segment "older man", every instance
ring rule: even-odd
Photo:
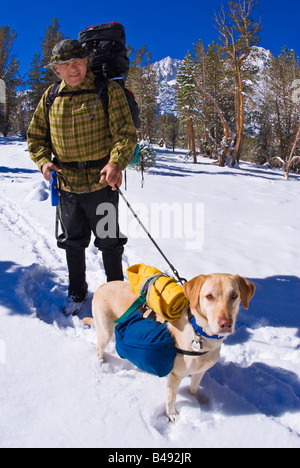
[[[129,163],[137,142],[137,135],[126,98],[122,89],[115,81],[110,82],[107,87],[108,99],[108,112],[103,107],[95,91],[94,74],[88,69],[89,57],[83,46],[76,40],[64,40],[54,47],[49,65],[62,80],[56,97],[49,111],[47,101],[51,88],[45,92],[35,112],[28,131],[28,144],[31,158],[36,162],[47,181],[51,179],[51,171],[57,171],[62,177],[59,211],[61,224],[63,233],[58,237],[58,247],[65,249],[69,274],[69,294],[64,306],[64,312],[69,315],[78,313],[87,296],[85,250],[90,242],[92,232],[95,236],[95,245],[102,253],[103,263],[108,281],[123,280],[122,256],[127,239],[119,233],[118,220],[118,193],[114,187],[122,184],[122,172]],[[107,213],[107,207],[112,207],[111,213],[115,213],[110,222],[116,222],[115,228],[106,231],[97,228]]]

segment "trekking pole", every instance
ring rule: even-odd
[[[178,272],[170,262],[166,256],[153,238],[142,222],[129,203],[125,197],[123,193],[117,185],[115,185],[116,189],[137,221],[147,235],[148,237],[162,256],[167,263],[178,280],[182,285],[188,281],[184,278],[180,277]]]

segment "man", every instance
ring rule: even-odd
[[[137,135],[126,98],[122,89],[115,81],[110,82],[107,87],[108,99],[108,112],[104,108],[95,91],[95,75],[88,69],[89,54],[77,40],[64,40],[54,47],[49,65],[62,81],[58,93],[49,110],[47,110],[47,100],[51,87],[46,91],[35,112],[28,130],[28,144],[31,158],[37,164],[46,180],[50,181],[52,171],[57,171],[60,182],[60,201],[59,205],[60,219],[63,233],[58,237],[58,247],[65,249],[69,275],[69,293],[64,305],[64,313],[77,315],[87,296],[85,250],[90,243],[91,233],[95,235],[95,245],[102,253],[103,263],[108,281],[123,280],[122,256],[127,239],[119,234],[118,217],[118,193],[115,187],[122,184],[122,172],[129,163],[137,143]],[[110,222],[115,222],[115,229],[102,230],[97,228],[108,211],[116,216],[110,216]],[[55,156],[52,161],[51,154]],[[112,207],[113,211],[106,208]]]

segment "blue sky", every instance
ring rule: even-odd
[[[0,26],[8,25],[17,32],[18,36],[15,45],[15,52],[21,61],[22,73],[26,72],[35,53],[40,50],[40,41],[44,36],[47,25],[52,23],[52,17],[57,17],[63,33],[77,39],[78,32],[88,26],[104,22],[116,21],[123,23],[126,29],[127,43],[136,49],[145,44],[152,54],[152,60],[156,61],[168,56],[175,58],[182,59],[193,46],[201,38],[205,45],[218,40],[218,35],[213,18],[214,14],[219,8],[222,3],[227,4],[227,0],[188,0],[184,1],[172,0],[152,0],[148,2],[140,0],[115,0],[111,1],[79,0],[53,0],[49,2],[33,0],[15,0],[2,2],[0,9]],[[253,11],[254,18],[261,16],[263,29],[260,46],[270,49],[273,54],[278,55],[284,45],[295,50],[300,57],[300,0],[260,0],[259,4]]]

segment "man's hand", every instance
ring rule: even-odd
[[[51,180],[51,173],[52,171],[61,172],[61,171],[56,165],[51,162],[46,162],[42,167],[42,173],[46,181],[50,182]]]
[[[100,181],[98,182],[102,183],[106,181],[107,182],[109,186],[111,186],[113,190],[116,190],[115,184],[118,187],[120,187],[122,183],[122,172],[120,168],[117,163],[108,163],[102,170],[100,174],[101,176]]]

